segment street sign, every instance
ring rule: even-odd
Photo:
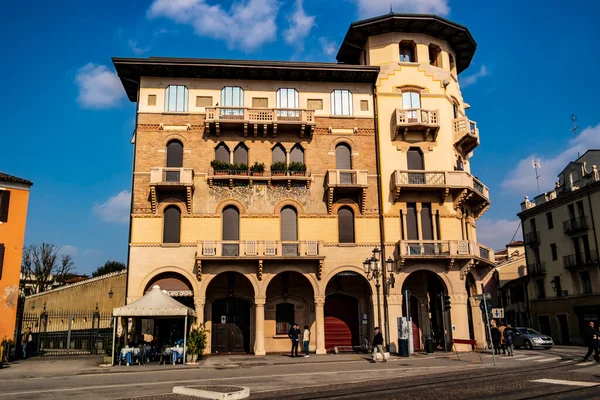
[[[482,312],[485,312],[485,309],[486,307],[488,313],[491,313],[493,309],[492,307],[493,307],[491,303],[489,303],[485,302],[485,307],[484,309],[484,303],[482,300],[480,303],[480,308]]]
[[[504,308],[494,308],[491,310],[493,318],[502,319],[504,319]]]
[[[485,300],[491,300],[491,294],[489,293],[485,293],[482,295],[478,295],[472,296],[477,300],[482,301],[484,298],[485,295]]]

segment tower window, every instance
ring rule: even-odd
[[[416,55],[416,46],[414,42],[410,41],[402,41],[399,46],[400,54],[400,62],[417,62]]]
[[[442,67],[442,62],[441,58],[442,52],[440,47],[434,44],[430,44],[429,47],[429,59],[430,65],[438,67]]]

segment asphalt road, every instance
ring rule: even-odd
[[[319,358],[299,359],[284,365],[268,364],[269,360],[250,357],[228,358],[220,356],[207,361],[203,367],[173,369],[168,366],[159,368],[148,366],[117,367],[106,372],[81,372],[68,360],[54,363],[38,362],[38,367],[45,365],[47,373],[38,375],[35,363],[25,363],[0,371],[0,399],[77,399],[170,398],[179,398],[170,394],[174,386],[197,385],[237,385],[249,387],[255,399],[398,399],[460,399],[491,398],[516,399],[539,398],[557,399],[570,398],[600,399],[600,365],[588,363],[583,365],[576,363],[580,349],[557,351],[521,351],[514,358],[498,356],[497,366],[493,366],[491,355],[483,354],[483,363],[465,354],[460,360],[431,357],[414,357],[373,364],[360,357],[349,357],[342,363],[334,356],[322,358],[328,362],[315,362]],[[568,380],[572,385],[595,385],[591,386],[576,386],[536,381],[540,379]],[[230,363],[236,360],[240,361],[235,365]],[[64,372],[58,369],[61,364]],[[72,363],[78,363],[74,357]]]

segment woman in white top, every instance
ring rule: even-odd
[[[310,331],[308,326],[306,325],[304,326],[303,337],[303,343],[305,352],[305,356],[303,357],[309,357],[309,349],[310,335]]]

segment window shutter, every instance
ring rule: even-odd
[[[4,255],[5,249],[4,244],[0,244],[0,279],[2,279],[3,263],[4,259]]]
[[[177,207],[171,206],[166,209],[164,215],[163,242],[164,243],[180,243],[180,229],[181,211]]]
[[[340,208],[338,212],[338,221],[339,239],[339,243],[355,243],[354,230],[354,216],[351,210],[347,208]]]
[[[235,241],[239,240],[239,212],[236,207],[231,206],[224,209],[223,211],[223,215],[222,240],[228,240]]]
[[[285,207],[281,212],[281,241],[297,241],[297,214],[295,209],[291,207]]]
[[[11,192],[7,190],[3,190],[5,191],[0,191],[0,222],[7,222],[8,218],[8,213],[10,200],[10,196]]]

